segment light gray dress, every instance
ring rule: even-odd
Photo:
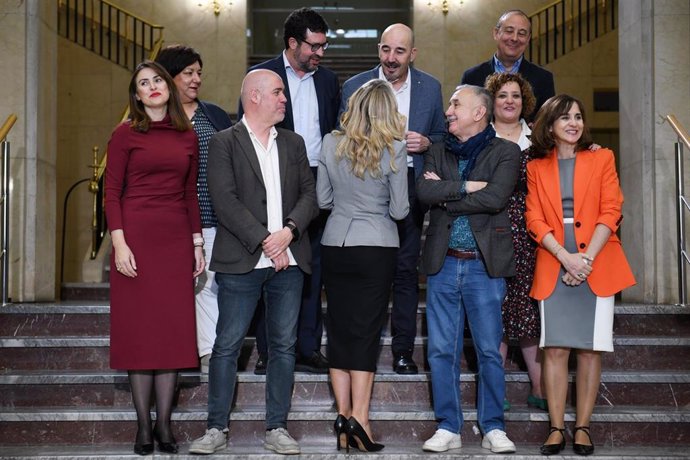
[[[586,281],[578,286],[572,287],[566,285],[560,280],[566,270],[562,269],[554,292],[546,299],[540,302],[541,330],[540,347],[558,347],[584,349],[600,351],[613,351],[612,334],[614,297],[599,297],[594,294]],[[564,248],[571,253],[578,252],[573,226],[574,209],[573,202],[573,184],[575,163],[576,159],[558,159],[560,185],[564,222]]]

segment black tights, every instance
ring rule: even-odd
[[[153,442],[152,436],[150,411],[152,391],[155,387],[156,403],[156,432],[161,442],[174,442],[170,421],[177,380],[177,370],[132,370],[128,371],[133,401],[137,415],[138,428],[136,442],[140,444],[148,444]]]

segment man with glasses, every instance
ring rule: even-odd
[[[315,179],[321,148],[322,137],[336,128],[340,94],[339,82],[335,73],[319,64],[329,44],[327,40],[328,25],[321,15],[308,8],[300,8],[289,15],[284,24],[284,52],[275,58],[256,65],[248,70],[267,69],[276,72],[283,80],[287,102],[285,119],[275,126],[293,131],[304,137],[310,166]],[[308,227],[312,251],[312,272],[310,276],[305,276],[299,322],[295,370],[304,372],[328,373],[328,362],[320,351],[322,334],[320,242],[327,216],[323,211]],[[259,356],[254,373],[261,374],[266,373],[267,353],[265,325],[259,313],[256,333]],[[238,117],[242,117],[243,109],[240,102]]]
[[[520,73],[531,85],[537,100],[535,110],[530,118],[535,117],[538,110],[547,99],[555,95],[554,80],[551,72],[526,60],[524,56],[524,52],[529,42],[531,35],[531,24],[528,17],[523,11],[515,9],[504,12],[499,19],[493,31],[493,37],[497,44],[497,52],[489,61],[482,63],[465,71],[462,77],[461,84],[475,85],[483,87],[486,77],[495,72]]]

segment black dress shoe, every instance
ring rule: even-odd
[[[403,374],[407,375],[412,374],[418,374],[418,367],[412,359],[411,354],[407,353],[403,354],[396,354],[395,357],[393,367],[394,371],[399,374]]]
[[[155,427],[154,427],[153,431],[153,435],[158,445],[158,448],[160,452],[175,454],[178,453],[178,446],[175,440],[171,435],[170,441],[163,441],[161,437]]]
[[[265,375],[266,373],[267,361],[267,357],[260,355],[259,355],[255,365],[254,374],[257,375]]]
[[[589,426],[580,426],[574,428],[573,435],[573,449],[574,453],[582,456],[586,456],[590,455],[594,452],[594,448],[590,433]],[[589,439],[590,444],[579,444],[574,442],[576,431],[581,431],[585,433]]]
[[[326,357],[323,356],[320,351],[315,351],[310,357],[306,358],[300,357],[296,360],[295,371],[300,372],[305,372],[321,374],[326,374],[329,370],[329,364]]]
[[[565,447],[566,442],[565,439],[565,428],[550,427],[549,436],[554,432],[559,432],[561,436],[561,442],[556,444],[548,444],[544,443],[540,448],[541,454],[547,456],[554,455],[560,453]]]
[[[153,443],[141,444],[135,443],[134,446],[134,453],[143,456],[152,454],[154,450],[154,445]]]

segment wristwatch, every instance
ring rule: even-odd
[[[285,223],[285,227],[289,228],[295,240],[299,239],[299,230],[293,221],[289,220]]]

